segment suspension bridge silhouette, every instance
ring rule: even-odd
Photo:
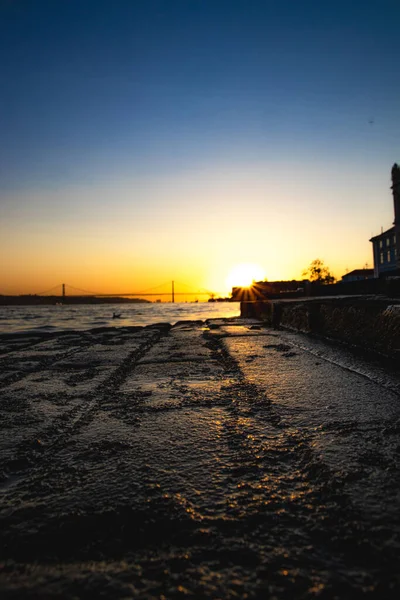
[[[141,297],[139,298],[163,297],[170,296],[171,302],[175,302],[175,298],[185,296],[206,297],[213,298],[216,294],[209,290],[203,288],[195,291],[191,286],[173,281],[169,281],[154,287],[140,291],[130,292],[115,292],[111,293],[97,292],[81,289],[65,283],[58,284],[50,289],[34,294],[37,296],[57,296],[64,298],[74,296],[87,297],[100,297],[104,298],[108,297],[112,298],[119,297]],[[176,289],[179,285],[180,292]],[[168,291],[164,290],[168,287]],[[187,288],[186,290],[182,288]]]

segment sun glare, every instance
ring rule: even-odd
[[[264,280],[265,276],[264,270],[259,265],[251,263],[243,263],[235,266],[231,271],[226,279],[226,283],[229,288],[236,287],[248,287],[255,281],[259,281]]]

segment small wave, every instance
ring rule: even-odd
[[[24,315],[21,319],[22,321],[33,320],[39,319],[43,319],[43,316],[41,315]]]

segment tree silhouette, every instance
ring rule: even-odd
[[[331,284],[335,282],[335,277],[331,273],[328,267],[324,265],[323,261],[319,259],[314,259],[311,263],[307,269],[303,271],[302,276],[308,278],[312,282],[313,282],[325,285],[326,284]]]

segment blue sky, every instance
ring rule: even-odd
[[[189,231],[202,206],[209,212],[219,203],[218,216],[229,214],[231,203],[247,204],[247,213],[267,219],[286,201],[289,212],[287,219],[328,212],[336,202],[338,222],[353,221],[354,235],[361,241],[355,250],[350,241],[347,256],[334,257],[332,244],[318,253],[338,269],[356,268],[370,259],[368,237],[392,222],[389,173],[393,162],[400,159],[400,80],[398,76],[400,5],[394,1],[346,2],[231,0],[30,1],[2,0],[0,4],[1,137],[0,154],[0,188],[3,222],[17,234],[35,220],[59,231],[64,221],[72,218],[67,206],[73,207],[74,225],[90,238],[91,225],[85,215],[95,213],[92,225],[113,208],[122,214],[144,214],[149,204],[148,220],[153,220],[154,230],[146,228],[148,237],[158,237],[166,218],[185,227]],[[271,247],[260,257],[260,245],[251,252],[247,245],[244,259],[264,263],[267,276],[277,259]],[[287,257],[281,267],[281,277],[295,277],[300,267]],[[240,197],[222,193],[237,176],[243,183]],[[243,212],[230,215],[230,226],[236,228],[243,223]],[[52,244],[50,240],[36,257],[45,263]],[[43,239],[39,231],[29,239],[33,246]],[[167,213],[173,196],[180,208]],[[284,220],[278,219],[272,223],[284,233]],[[233,240],[230,246],[236,260],[240,260]],[[84,279],[92,277],[90,264],[86,273],[78,275]],[[294,212],[297,195],[300,200],[298,216]],[[204,235],[215,235],[204,223]],[[47,271],[49,280],[54,276],[50,262]],[[148,265],[148,271],[156,269],[156,261]],[[87,249],[95,258],[95,245]],[[132,234],[135,238],[135,224],[132,218]],[[330,235],[342,237],[339,229]],[[137,232],[144,232],[142,221]]]

